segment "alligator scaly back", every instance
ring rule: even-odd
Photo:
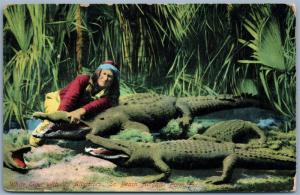
[[[258,137],[260,139],[256,141],[259,147],[265,144],[267,139],[263,131],[254,123],[249,121],[239,120],[227,120],[229,121],[224,121],[217,123],[206,130],[205,131],[202,135],[203,135],[215,138],[221,140],[229,142],[240,143],[247,143],[252,139]]]
[[[266,105],[261,101],[252,97],[244,95],[239,96],[233,95],[219,95],[217,96],[195,96],[178,98],[177,103],[179,104],[183,104],[187,106],[193,116],[195,115],[199,115],[204,114],[215,111],[234,108],[249,107],[254,106],[252,107],[257,107],[268,108],[268,106]]]
[[[121,96],[119,99],[119,105],[124,105],[141,104],[151,104],[155,102],[159,101],[166,98],[170,98],[169,96],[156,94],[157,93],[136,93],[138,94],[133,94],[125,96]]]

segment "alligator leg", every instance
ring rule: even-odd
[[[184,102],[178,101],[177,100],[175,107],[179,110],[182,115],[182,117],[177,119],[176,119],[179,123],[181,127],[185,130],[187,130],[187,129],[190,125],[192,121],[192,115],[189,107]]]
[[[123,124],[122,125],[122,129],[126,130],[127,129],[135,129],[146,132],[150,132],[149,128],[145,125],[145,124],[133,121],[127,121]]]
[[[144,178],[146,178],[141,182],[144,183],[149,183],[154,182],[167,180],[169,177],[171,173],[171,169],[169,167],[160,157],[155,157],[153,161],[154,161],[153,164],[154,168],[160,173],[156,175],[145,176]]]
[[[266,137],[265,133],[256,125],[251,123],[248,125],[252,125],[251,126],[250,128],[258,134],[260,138],[259,141],[258,141],[262,148],[263,147],[264,147],[266,143]]]
[[[236,154],[232,154],[228,156],[223,160],[223,168],[222,175],[220,176],[215,176],[208,178],[206,182],[209,183],[215,184],[219,184],[228,183],[232,176],[233,170],[234,170],[234,166],[238,158]]]

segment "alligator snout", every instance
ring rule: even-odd
[[[30,151],[31,151],[31,147],[27,145],[17,148],[12,147],[14,146],[9,146],[4,149],[4,157],[3,162],[4,166],[5,166],[13,170],[17,171],[21,173],[26,173],[29,169],[26,162],[24,158],[24,154]]]

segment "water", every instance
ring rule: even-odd
[[[268,128],[272,126],[280,126],[283,122],[282,118],[274,113],[272,111],[253,107],[250,107],[246,108],[239,108],[231,109],[215,112],[200,116],[196,116],[193,121],[195,123],[201,123],[203,127],[207,128],[217,123],[222,121],[238,119],[243,120],[250,121],[257,124],[260,128]]]

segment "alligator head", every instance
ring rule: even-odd
[[[5,145],[4,147],[4,151],[3,160],[4,166],[8,168],[21,173],[25,173],[29,170],[24,159],[24,154],[30,151],[31,149],[32,148],[28,145],[22,146],[23,147],[18,147],[16,148],[11,145]]]
[[[60,129],[46,129],[42,132],[36,133],[32,133],[33,136],[37,138],[41,138],[45,139],[49,138],[50,139],[57,139],[76,140],[84,140],[86,135],[91,132],[91,128],[89,127],[77,127],[74,129],[71,128],[66,130]]]
[[[50,121],[57,122],[61,121],[70,122],[70,120],[68,112],[64,111],[56,111],[58,112],[47,113],[39,112],[35,112],[33,113],[33,117],[39,118],[40,119],[45,120],[45,119]]]
[[[116,131],[119,130],[122,122],[121,120],[126,120],[126,117],[123,116],[123,114],[114,110],[109,111],[101,113],[94,117],[88,120],[81,120],[79,126],[67,129],[61,129],[57,128],[53,129],[47,129],[41,133],[33,134],[34,137],[40,138],[57,139],[80,140],[84,140],[86,135],[89,133],[102,136],[107,134],[111,134]],[[48,120],[55,123],[70,123],[70,118],[68,112],[64,111],[58,111],[50,113],[36,112],[32,116],[44,120]]]
[[[86,139],[92,143],[92,147],[86,147],[84,151],[92,155],[103,159],[108,160],[118,165],[126,165],[127,162],[130,158],[132,154],[134,143],[127,141],[117,140],[113,140],[90,134],[86,135]]]

